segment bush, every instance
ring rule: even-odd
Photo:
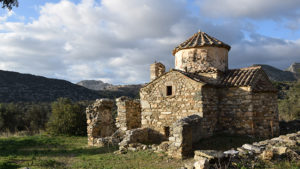
[[[13,133],[26,130],[34,133],[45,129],[45,125],[48,120],[48,117],[51,111],[50,108],[50,104],[48,103],[27,103],[21,102],[19,103],[1,103],[0,106],[0,132],[9,132]]]
[[[86,135],[86,123],[85,106],[79,103],[73,103],[70,99],[64,98],[60,98],[56,101],[51,104],[52,109],[52,113],[48,122],[46,126],[46,129],[50,134],[55,135]]]
[[[286,95],[283,99],[279,99],[278,106],[280,119],[283,120],[288,121],[293,120],[300,119],[300,81],[295,84],[291,85],[291,86],[286,93]]]

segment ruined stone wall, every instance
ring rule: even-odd
[[[92,146],[97,145],[99,142],[97,140],[104,137],[111,136],[116,130],[113,117],[112,110],[114,106],[114,104],[113,100],[107,99],[97,99],[92,105],[88,106],[86,110],[87,124],[88,144],[88,145]]]
[[[219,89],[220,98],[219,107],[220,112],[218,122],[219,120],[219,126],[221,131],[227,132],[231,134],[253,134],[254,130],[253,129],[253,110],[251,90],[250,87],[234,87],[230,88],[223,88]]]
[[[117,112],[118,112],[116,120],[116,126],[120,129],[124,131],[141,127],[141,111],[140,102],[139,100],[135,100],[124,96],[117,99],[116,100],[117,108],[118,106]]]
[[[253,113],[254,119],[253,117],[255,133],[256,136],[269,137],[273,137],[279,135],[279,128],[278,109],[277,98],[277,94],[272,92],[266,93],[258,92],[260,93],[253,93],[252,99],[253,109]]]
[[[203,117],[202,91],[201,91],[203,84],[194,81],[186,77],[179,73],[174,71],[169,73],[162,77],[157,82],[155,81],[149,84],[145,87],[141,89],[140,94],[141,105],[142,111],[142,127],[149,128],[156,130],[165,135],[168,135],[170,128],[174,122],[190,115],[195,114],[200,115],[198,116]],[[166,86],[172,86],[172,95],[168,96],[166,94]]]
[[[196,48],[186,49],[178,51],[175,55],[175,68],[184,71],[191,72],[195,72],[201,70],[205,70],[211,68],[216,68],[222,71],[224,71],[228,69],[228,50],[224,48],[212,47],[202,47],[200,48]]]
[[[171,136],[169,138],[169,147],[168,152],[169,156],[179,159],[181,159],[190,156],[193,151],[193,144],[198,142],[201,139],[205,137],[201,134],[207,132],[204,130],[206,130],[203,126],[203,118],[197,115],[191,115],[175,122],[172,126]]]

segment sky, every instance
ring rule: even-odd
[[[150,64],[156,61],[163,62],[168,70],[174,67],[174,56],[172,56],[172,50],[181,43],[200,30],[230,45],[231,49],[229,53],[229,68],[235,68],[246,67],[255,64],[268,64],[284,70],[294,62],[300,62],[300,0],[183,0],[19,0],[19,7],[11,10],[0,9],[0,70],[5,70],[67,80],[75,83],[82,80],[100,80],[114,84],[133,84],[149,82],[150,78],[149,72]]]

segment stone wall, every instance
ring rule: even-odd
[[[200,70],[206,70],[210,68],[215,68],[219,70],[224,71],[228,69],[228,50],[224,48],[212,47],[200,47],[202,48],[197,48],[185,49],[178,51],[175,55],[175,68],[183,71],[192,72],[196,72]]]
[[[254,131],[256,136],[269,137],[273,137],[279,135],[279,128],[278,109],[277,98],[277,94],[272,92],[268,93],[263,93],[257,92],[259,93],[253,93],[252,99],[253,109],[254,110],[253,114],[254,118],[253,117],[254,125]]]
[[[198,116],[203,117],[202,91],[201,91],[203,84],[192,80],[183,75],[179,72],[173,71],[161,77],[158,81],[154,81],[147,86],[141,89],[140,94],[141,105],[142,111],[142,128],[151,128],[158,131],[162,134],[168,136],[170,132],[170,128],[174,122],[190,115],[195,114],[200,115]],[[172,86],[172,95],[167,95],[166,91],[167,86]]]
[[[157,78],[163,74],[164,72],[165,74],[165,67],[162,63],[158,62],[156,62],[150,65],[150,79],[151,81]]]
[[[141,109],[140,102],[139,100],[135,100],[124,96],[117,99],[116,100],[116,104],[118,108],[117,111],[118,112],[116,120],[116,125],[119,129],[124,131],[132,129],[141,127]]]
[[[241,147],[240,147],[226,151],[208,150],[196,150],[194,153],[194,161],[189,161],[185,165],[184,169],[206,169],[215,168],[216,166],[220,166],[216,168],[237,168],[236,164],[240,164],[240,166],[244,166],[246,168],[258,168],[271,167],[269,165],[262,167],[263,161],[269,163],[281,161],[285,161],[296,162],[300,160],[299,148],[300,138],[300,131],[296,132],[298,133],[293,133],[285,135],[282,135],[278,137],[267,140],[264,140],[259,142],[255,142],[251,144],[245,144]]]
[[[277,96],[275,92],[253,92],[250,87],[233,87],[229,88],[225,88],[219,89],[220,97],[219,108],[220,112],[218,122],[219,120],[219,130],[225,132],[233,134],[250,135],[261,137],[268,137],[275,136],[279,134],[278,112],[277,103]]]
[[[99,138],[103,138],[109,136],[111,136],[116,130],[113,117],[112,110],[114,106],[114,104],[113,100],[107,99],[97,99],[92,105],[88,106],[86,110],[87,124],[88,144],[88,145],[93,146],[97,145],[101,146],[101,143],[99,142]]]
[[[225,88],[219,89],[220,98],[219,107],[220,111],[218,122],[219,120],[219,130],[223,132],[226,132],[232,134],[251,134],[251,136],[254,132],[253,125],[253,108],[252,101],[251,88],[249,87],[233,87],[229,88]]]
[[[169,138],[169,147],[168,152],[169,156],[173,157],[174,158],[181,159],[187,157],[193,153],[193,144],[198,142],[200,139],[204,138],[203,133],[207,132],[206,131],[203,127],[202,121],[204,119],[198,115],[192,115],[187,117],[186,117],[176,122],[172,125],[171,135]]]
[[[148,128],[136,128],[138,129],[127,130],[123,140],[119,143],[120,149],[120,150],[128,148],[129,145],[133,143],[152,144],[158,144],[165,140],[166,138],[158,132],[152,129]]]

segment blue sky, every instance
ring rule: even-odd
[[[65,79],[74,82],[87,79],[95,79],[116,84],[124,84],[143,83],[149,81],[149,67],[155,60],[160,61],[170,68],[174,67],[174,58],[171,53],[172,49],[199,30],[199,29],[232,46],[229,56],[229,68],[236,68],[248,66],[255,64],[269,64],[284,70],[293,62],[300,62],[300,0],[294,0],[189,0],[101,0],[19,0],[19,7],[9,11],[5,9],[0,9],[0,39],[1,43],[0,50],[0,69],[40,75],[52,78]]]

